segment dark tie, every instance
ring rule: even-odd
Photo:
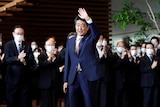
[[[20,53],[22,51],[21,44],[18,44],[18,53]]]
[[[51,64],[53,59],[53,58],[51,56],[50,61]]]

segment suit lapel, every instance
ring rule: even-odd
[[[80,53],[78,54],[83,53],[83,51],[85,48],[87,41],[86,43],[88,36],[87,34],[86,36],[84,36],[80,45],[79,52]]]
[[[152,63],[147,55],[145,55],[146,63],[150,63],[151,64]],[[152,59],[152,61],[153,61],[153,60]]]
[[[77,54],[75,50],[76,46],[76,37],[78,36],[74,37],[71,39],[71,46],[70,44],[71,48],[71,52],[72,50],[75,54],[76,56]]]
[[[18,52],[16,44],[13,40],[12,43],[11,48],[13,49],[15,54],[18,55]]]

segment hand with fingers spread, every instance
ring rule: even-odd
[[[88,14],[84,8],[79,8],[78,11],[79,14],[78,15],[81,19],[85,19],[86,21],[90,19],[90,16],[89,18]]]

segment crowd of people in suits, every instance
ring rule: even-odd
[[[68,34],[66,45],[62,45],[56,46],[56,39],[52,36],[45,39],[44,49],[38,46],[37,41],[32,41],[29,46],[25,41],[24,34],[24,30],[22,26],[18,25],[14,26],[12,34],[14,39],[2,45],[2,41],[0,41],[0,45],[1,49],[0,54],[0,69],[1,73],[0,80],[1,85],[0,90],[0,103],[6,102],[7,107],[57,107],[58,98],[65,98],[63,107],[159,107],[160,93],[160,52],[159,37],[152,37],[150,41],[139,45],[129,45],[123,41],[119,41],[117,44],[115,53],[113,53],[110,47],[107,43],[105,36],[100,34],[99,31],[84,8],[78,8],[78,16],[74,19],[76,32],[72,32]]]

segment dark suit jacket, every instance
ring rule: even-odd
[[[158,60],[158,66],[154,69],[151,68],[152,63],[153,61],[151,62],[147,55],[146,55],[140,59],[140,65],[141,79],[141,87],[153,87],[155,85],[159,85],[160,81],[160,76],[159,78],[160,74],[159,76],[160,72],[159,74],[160,68],[159,70],[160,66],[160,63],[159,58],[158,58],[154,56],[153,55],[153,60],[155,60],[155,59]]]
[[[112,68],[113,76],[114,88],[117,89],[121,89],[125,88],[126,84],[126,80],[128,68],[129,66],[128,67],[129,63],[129,60],[127,56],[124,57],[124,59],[121,59],[117,54],[116,52],[111,58],[110,60],[111,62],[110,61]]]
[[[33,59],[34,60],[33,56],[32,51],[29,45],[27,45],[24,41],[22,44],[23,49],[26,54],[25,61],[26,61],[26,65],[25,65],[19,61],[17,60],[18,56],[18,51],[15,43],[13,40],[9,42],[4,45],[5,61],[7,64],[7,70],[6,79],[7,83],[14,84],[16,84],[20,82],[28,82],[32,79],[30,77],[32,68],[34,63]]]
[[[82,40],[79,51],[79,52],[78,56],[75,51],[75,46],[76,36],[72,38],[67,41],[66,49],[65,62],[64,80],[64,82],[69,82],[69,84],[71,84],[73,83],[76,76],[77,70],[77,66],[79,62],[82,69],[82,74],[87,80],[92,81],[100,79],[102,76],[102,74],[99,62],[97,57],[96,56],[96,47],[95,45],[97,41],[99,38],[99,32],[93,23],[92,23],[88,25],[90,29],[90,32],[87,33]]]
[[[39,60],[39,74],[38,83],[38,87],[42,89],[47,89],[51,87],[52,84],[52,86],[57,84],[59,77],[59,71],[58,66],[59,68],[58,62],[59,62],[57,57],[52,63],[47,60],[48,59],[48,55],[44,52],[43,53],[42,52],[38,58]]]

